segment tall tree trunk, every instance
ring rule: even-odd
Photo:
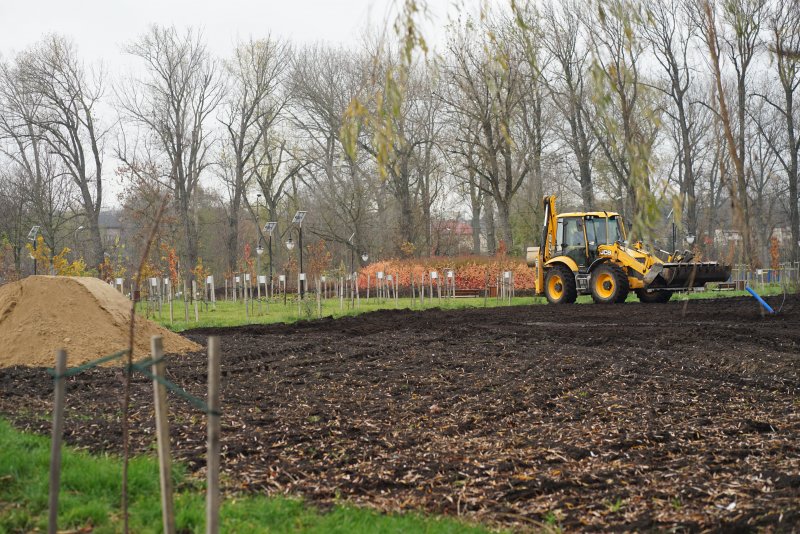
[[[476,255],[481,255],[481,214],[483,206],[482,203],[482,195],[480,190],[475,183],[475,179],[474,172],[469,171],[472,175],[470,178],[470,194],[471,216],[472,240],[472,252]]]
[[[231,273],[236,272],[237,268],[238,250],[238,214],[234,214],[232,209],[227,219],[228,229],[226,239],[226,247],[228,268]]]
[[[686,117],[682,92],[676,102],[678,108],[679,118],[679,125],[681,132],[683,175],[683,190],[686,195],[686,204],[685,208],[686,212],[687,230],[688,234],[697,235],[698,226],[697,219],[697,211],[695,193],[695,178],[693,168],[693,148],[690,137],[690,132]],[[681,203],[685,200],[681,198]]]
[[[102,236],[97,213],[93,213],[88,218],[88,231],[90,235],[91,243],[91,261],[95,263],[88,265],[92,268],[99,269],[100,264],[104,263],[105,255]]]
[[[792,261],[800,261],[800,215],[798,211],[798,151],[800,147],[794,122],[793,93],[791,86],[784,85],[786,108],[787,131],[790,151],[790,163],[788,171],[790,214],[790,223],[792,240],[791,247],[792,252],[791,257]]]
[[[487,253],[490,255],[495,255],[497,248],[497,244],[495,227],[494,208],[494,203],[493,199],[490,195],[484,194],[484,218],[486,229],[486,243]]]
[[[581,196],[584,210],[590,210],[594,209],[594,195],[591,171],[591,159],[589,143],[581,115],[579,110],[574,121],[573,133],[579,170],[579,177],[581,189]]]
[[[495,198],[495,204],[497,208],[497,214],[499,234],[499,240],[505,244],[506,250],[510,251],[513,247],[511,223],[510,222],[510,210],[509,203],[504,199],[499,199]]]

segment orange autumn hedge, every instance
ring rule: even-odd
[[[428,283],[428,273],[436,270],[443,281],[446,270],[454,270],[457,288],[466,289],[484,288],[488,274],[490,287],[496,285],[496,281],[503,271],[513,271],[516,290],[533,289],[534,281],[533,270],[521,259],[504,256],[489,257],[485,256],[460,256],[456,257],[438,257],[406,259],[393,259],[376,262],[362,268],[359,277],[359,286],[365,289],[368,275],[370,279],[370,285],[374,286],[378,271],[387,275],[398,276],[400,287],[410,287],[410,277],[413,272],[415,284],[418,285],[422,275],[425,274],[425,283]]]

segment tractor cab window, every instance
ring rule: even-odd
[[[578,265],[586,265],[586,245],[584,229],[584,220],[580,217],[565,217],[558,220],[557,233],[557,243],[561,252],[575,260]]]
[[[586,217],[586,235],[591,247],[603,244],[612,244],[618,241],[624,241],[624,234],[621,226],[621,222],[617,216],[607,217]]]

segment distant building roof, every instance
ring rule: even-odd
[[[120,229],[124,226],[120,218],[121,218],[122,212],[119,210],[104,210],[106,211],[101,211],[98,217],[98,223],[101,228],[111,229],[113,228]]]

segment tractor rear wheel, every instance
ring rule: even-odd
[[[575,278],[573,272],[568,268],[562,265],[557,265],[548,270],[545,276],[544,287],[544,293],[549,303],[554,304],[564,304],[575,303],[577,296],[577,291]]]
[[[643,289],[637,289],[636,294],[640,302],[647,304],[665,303],[669,301],[672,295],[672,291],[663,291]]]
[[[624,270],[616,264],[610,263],[603,263],[593,270],[590,279],[590,289],[592,297],[595,303],[602,304],[623,303],[627,297],[630,288],[627,276]]]

